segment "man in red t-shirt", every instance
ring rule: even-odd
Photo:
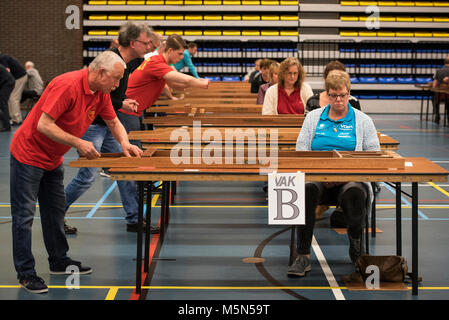
[[[21,127],[14,134],[11,144],[10,185],[14,263],[21,286],[32,293],[40,293],[49,291],[44,281],[36,275],[34,258],[31,249],[31,230],[37,201],[39,201],[40,214],[44,241],[49,256],[50,274],[65,274],[68,267],[82,274],[92,273],[92,269],[68,257],[67,252],[69,248],[64,231],[65,199],[63,180],[63,155],[72,147],[76,148],[81,155],[91,159],[101,157],[91,142],[80,139],[97,115],[102,117],[121,146],[126,156],[141,156],[143,151],[129,143],[125,129],[117,118],[108,94],[118,86],[126,65],[118,55],[109,51],[98,55],[87,69],[66,73],[57,77],[49,84]]]
[[[162,54],[154,55],[145,60],[130,76],[126,93],[127,97],[138,101],[138,108],[136,112],[131,112],[121,109],[118,110],[117,115],[120,120],[128,132],[131,131],[140,130],[140,117],[145,109],[151,106],[159,98],[167,83],[170,88],[183,89],[190,87],[207,89],[209,84],[209,80],[200,78],[198,79],[193,77],[176,71],[169,65],[175,64],[182,59],[186,45],[185,41],[178,34],[173,34],[168,37],[165,43],[165,48]]]

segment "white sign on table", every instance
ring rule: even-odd
[[[281,225],[305,225],[305,174],[301,172],[296,173],[272,173],[268,174],[268,224]]]

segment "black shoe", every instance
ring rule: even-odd
[[[70,226],[65,223],[64,224],[64,230],[65,234],[77,234],[77,228],[73,227]]]
[[[50,269],[50,274],[57,275],[65,274],[69,274],[73,273],[83,275],[92,273],[92,269],[91,267],[83,266],[82,267],[81,262],[69,259],[69,260],[59,265],[51,266]],[[68,270],[68,267],[72,267],[70,268]]]
[[[132,224],[127,224],[127,232],[137,232],[138,223],[134,223]],[[153,234],[158,234],[160,233],[160,229],[158,226],[154,225],[150,225],[150,233]],[[145,232],[146,223],[144,221],[142,228],[143,232]]]
[[[33,274],[24,277],[19,280],[19,282],[21,286],[22,287],[29,292],[34,293],[44,293],[48,292],[48,288],[46,285],[44,280],[36,275],[37,274]]]
[[[361,255],[365,253],[364,246],[364,244],[362,240],[362,237],[358,239],[354,239],[350,236],[348,234],[350,246],[349,247],[349,255],[352,262],[354,266],[355,266],[358,259]]]
[[[20,121],[22,122],[17,122],[13,121],[11,125],[14,126],[19,126],[24,122]]]
[[[332,213],[330,217],[330,224],[331,228],[346,228],[347,226],[346,220],[345,219],[343,210],[341,207],[337,207]]]

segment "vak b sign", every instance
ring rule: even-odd
[[[268,176],[268,224],[289,225],[301,225],[305,224],[305,174],[300,172],[295,173],[270,173]]]

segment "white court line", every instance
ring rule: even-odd
[[[328,282],[337,301],[338,300],[345,300],[345,298],[327,262],[316,240],[315,236],[313,236],[312,241],[312,247],[317,258],[320,263],[321,267],[322,268]]]

